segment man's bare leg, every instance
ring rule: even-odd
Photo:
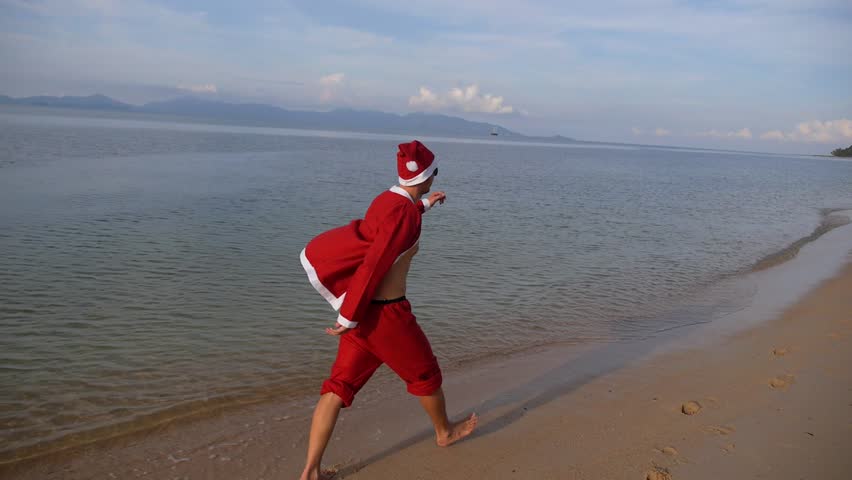
[[[436,443],[443,448],[456,442],[469,435],[475,428],[479,419],[474,412],[466,419],[456,422],[450,422],[446,412],[446,406],[444,394],[441,387],[431,395],[418,397],[421,404],[433,422],[436,434]]]
[[[302,474],[300,480],[320,480],[328,478],[320,473],[321,461],[337,420],[339,412],[343,405],[343,401],[335,394],[330,392],[321,396],[314,411],[311,428],[305,469]]]

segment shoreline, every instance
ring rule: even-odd
[[[711,347],[683,348],[647,357],[627,367],[609,372],[537,404],[521,403],[497,415],[486,415],[477,434],[453,451],[441,452],[424,440],[366,462],[362,468],[343,469],[346,479],[391,479],[400,470],[424,472],[412,478],[504,478],[673,479],[764,478],[787,479],[814,478],[848,478],[852,473],[852,459],[848,454],[852,441],[852,300],[852,264],[848,260],[840,274],[823,283],[779,317],[723,338]],[[691,401],[700,407],[695,414],[685,414]]]
[[[757,299],[756,305],[710,324],[681,327],[644,341],[538,347],[507,358],[476,361],[450,371],[445,384],[452,415],[457,416],[474,409],[484,417],[479,431],[471,440],[451,450],[478,450],[481,462],[496,465],[478,445],[504,441],[502,431],[527,425],[525,418],[564,402],[612,400],[612,389],[600,390],[600,383],[627,376],[655,377],[668,370],[665,359],[674,356],[676,362],[702,370],[704,375],[715,373],[701,364],[714,361],[713,350],[730,348],[722,340],[730,338],[769,336],[773,326],[787,318],[779,312],[790,307],[779,302],[778,295],[770,295],[768,300]],[[155,473],[156,477],[185,474],[192,478],[202,471],[207,478],[261,478],[272,474],[289,478],[300,463],[307,437],[307,419],[316,397],[286,402],[273,402],[220,411],[206,418],[168,423],[140,433],[83,446],[14,465],[0,466],[0,478],[114,478],[127,478]],[[326,457],[330,465],[339,464],[341,478],[395,478],[381,469],[397,465],[413,451],[440,464],[445,454],[423,449],[430,448],[428,424],[416,403],[387,371],[366,389],[352,408],[344,412]],[[847,264],[837,277],[837,252],[849,252],[849,226],[828,233],[817,249],[805,245],[800,256],[781,265],[752,274],[772,279],[811,265],[821,265],[808,279],[794,273],[799,280],[797,288],[785,286],[789,302],[808,295],[791,309],[798,308],[836,282],[852,282],[852,268]],[[591,412],[590,417],[606,424],[611,412]],[[747,364],[757,356],[734,352]],[[603,478],[616,478],[619,472],[611,471]],[[755,317],[761,316],[774,319],[764,323]],[[537,442],[534,433],[527,433],[530,442]],[[835,254],[825,256],[826,247]]]
[[[228,413],[239,412],[249,406],[260,404],[298,404],[304,401],[311,402],[315,399],[313,393],[286,397],[283,401],[275,395],[276,390],[264,390],[261,395],[224,396],[202,401],[190,401],[136,419],[95,427],[0,454],[0,476],[3,469],[21,463],[37,462],[41,459],[78,451],[106,443],[147,434],[165,427],[197,422]],[[767,269],[778,269],[796,258],[802,248],[807,248],[834,230],[849,224],[852,210],[841,208],[826,208],[819,211],[821,219],[811,234],[797,240],[785,247],[762,258],[740,273],[718,279],[695,294],[690,294],[682,307],[696,307],[708,302],[716,302],[717,312],[709,316],[705,313],[678,307],[657,318],[662,328],[653,335],[659,335],[670,329],[683,329],[731,315],[722,311],[734,308],[730,292],[737,290],[748,290],[737,284]],[[533,344],[506,352],[492,352],[472,358],[444,362],[445,373],[463,376],[466,371],[500,361],[504,357],[519,357],[550,349],[589,349],[602,348],[611,342],[630,342],[617,334],[610,338],[601,338],[591,342],[556,339],[544,344]],[[396,378],[384,369],[380,370],[370,384],[379,387],[389,387]],[[829,278],[831,272],[816,273],[817,278]],[[691,318],[696,323],[683,323],[681,318]],[[725,301],[732,305],[721,306]]]

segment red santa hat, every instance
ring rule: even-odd
[[[433,153],[424,145],[415,139],[414,141],[407,143],[399,144],[399,150],[397,155],[397,159],[399,182],[400,186],[413,186],[424,182],[430,178],[437,169],[437,162]]]

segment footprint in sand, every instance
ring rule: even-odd
[[[674,447],[668,446],[670,447],[665,447],[660,451],[664,454],[670,456],[677,456],[678,452],[677,451]]]
[[[735,444],[732,443],[727,445],[722,448],[726,453],[732,453],[735,449]]]
[[[705,431],[709,433],[713,433],[719,435],[728,435],[736,431],[735,427],[729,426],[709,426],[705,427]]]
[[[335,464],[334,466],[321,468],[320,474],[322,479],[331,479],[335,477],[338,473],[340,469],[341,464]]]
[[[673,447],[669,446],[662,448],[655,448],[654,450],[659,453],[661,453],[665,455],[673,457],[678,455],[678,451]]]
[[[785,389],[791,385],[795,379],[794,375],[787,374],[787,375],[780,376],[770,379],[769,384],[771,388],[776,389]]]
[[[702,407],[698,402],[694,401],[688,401],[682,405],[682,409],[681,410],[683,414],[690,415],[694,415],[700,411]]]
[[[773,355],[778,357],[785,356],[788,352],[789,354],[789,349],[785,347],[778,347],[773,350]]]
[[[646,480],[672,480],[672,476],[668,469],[661,467],[654,467],[654,469],[647,472],[646,475]]]

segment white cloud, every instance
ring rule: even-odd
[[[322,87],[320,94],[320,101],[324,103],[329,102],[335,98],[339,89],[343,86],[345,78],[345,73],[334,73],[324,76],[319,79],[319,83]]]
[[[444,94],[438,94],[425,87],[420,87],[419,95],[409,97],[409,106],[417,108],[422,108],[428,110],[459,110],[467,112],[502,114],[512,113],[515,109],[509,105],[504,105],[504,97],[490,94],[480,94],[478,84],[472,84],[463,88],[453,88]]]
[[[320,85],[327,87],[331,87],[341,85],[345,79],[345,75],[342,73],[334,73],[321,77],[319,81]]]
[[[714,129],[707,131],[698,133],[698,136],[710,137],[719,138],[733,138],[750,139],[754,136],[749,128],[743,128],[737,131],[718,131]]]
[[[217,89],[216,85],[212,84],[200,84],[196,85],[178,85],[177,89],[189,91],[195,93],[217,93]]]
[[[826,143],[852,139],[852,120],[844,118],[840,119],[824,121],[814,120],[797,124],[792,131],[785,133],[779,130],[767,131],[760,136],[761,139],[790,141],[797,142],[809,142]]]
[[[733,137],[737,137],[747,139],[751,139],[753,135],[749,128],[744,128],[736,132],[731,132]]]
[[[652,130],[645,131],[645,130],[639,127],[631,127],[631,131],[634,136],[651,135],[658,136],[656,137],[670,136],[672,132],[666,128],[658,127]]]
[[[409,98],[409,106],[415,106],[438,107],[443,106],[444,101],[436,94],[426,87],[420,87],[418,96],[413,96]]]
[[[785,138],[784,133],[778,130],[774,130],[772,131],[768,131],[760,135],[760,139],[775,140],[784,140]]]

